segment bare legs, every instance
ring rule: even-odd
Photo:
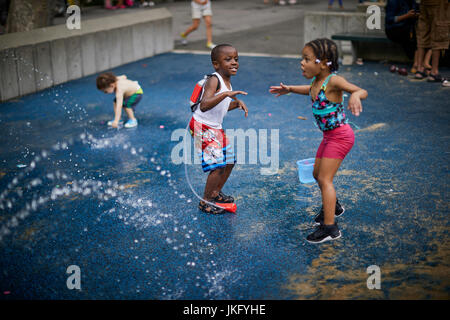
[[[207,43],[212,43],[212,20],[211,16],[205,16],[203,17],[205,22],[206,30]],[[187,37],[190,33],[198,29],[198,28],[200,24],[200,19],[193,19],[192,21],[192,25],[187,28],[182,34],[183,37]]]
[[[204,199],[210,201],[216,198],[231,174],[234,164],[227,164],[225,168],[220,168],[210,172],[207,179],[205,188],[204,193]]]
[[[205,26],[206,24],[206,29],[207,43],[212,43],[212,23],[211,16],[204,16]]]
[[[429,49],[425,52],[426,48],[418,48],[417,51],[417,71],[421,72],[425,72],[424,71],[425,68],[429,68],[431,67],[433,75],[438,73],[439,58],[440,50],[433,50]],[[432,64],[430,67],[430,59],[432,59]],[[435,63],[435,68],[434,66]]]
[[[134,120],[135,120],[135,118],[134,113],[132,108],[124,108],[127,115],[129,119]]]
[[[192,32],[198,29],[200,23],[200,19],[193,19],[192,21],[192,25],[187,28],[183,34],[185,37]]]
[[[334,223],[336,203],[336,194],[333,183],[333,179],[342,162],[342,159],[320,158],[316,158],[315,162],[314,167],[313,175],[319,185],[321,191],[324,214],[324,225],[333,225]]]
[[[432,66],[431,75],[437,75],[439,72],[438,68],[439,66],[439,62],[440,54],[441,50],[432,50]]]

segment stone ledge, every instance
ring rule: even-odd
[[[38,29],[27,32],[13,33],[0,36],[0,72],[2,76],[0,80],[0,101],[4,101],[23,95],[35,92],[62,83],[107,70],[128,63],[165,52],[173,50],[172,23],[172,15],[168,10],[162,8],[133,13],[129,13],[106,17],[81,21],[81,30],[68,30],[65,25],[61,25]]]

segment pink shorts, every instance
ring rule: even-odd
[[[325,158],[340,159],[344,159],[354,145],[354,133],[350,126],[351,125],[346,124],[342,126],[332,130],[323,132],[323,139],[318,149],[316,154],[316,158]]]

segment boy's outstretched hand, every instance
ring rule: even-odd
[[[280,83],[280,86],[271,86],[269,90],[269,92],[273,94],[277,94],[276,97],[278,97],[285,94],[289,93],[290,91],[289,87],[285,85],[282,83]]]
[[[236,98],[236,95],[240,94],[247,95],[248,93],[244,91],[228,91],[226,95],[234,100],[238,100]]]
[[[358,95],[352,94],[350,97],[348,104],[348,109],[350,109],[353,115],[358,116],[362,111],[362,106],[360,97]]]
[[[245,113],[245,117],[249,116],[248,115],[248,109],[244,102],[243,101],[236,98],[237,93],[238,94],[242,94],[247,95],[247,93],[243,91],[231,91],[230,93],[229,91],[229,96],[234,100],[230,106],[231,108],[230,110],[238,108],[243,110]]]
[[[249,116],[248,115],[248,109],[244,102],[241,100],[236,99],[235,101],[236,103],[236,108],[238,108],[242,109],[245,113],[245,117]]]

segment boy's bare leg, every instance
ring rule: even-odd
[[[218,192],[220,192],[222,189],[224,185],[228,179],[234,167],[234,164],[227,164],[225,168],[224,169],[224,173],[222,176],[222,178],[217,187]]]
[[[192,25],[187,28],[186,31],[183,32],[184,36],[186,36],[197,29],[198,29],[200,23],[200,19],[193,19],[192,21]]]
[[[135,118],[134,113],[132,108],[124,108],[127,115],[129,119],[134,120],[135,120]]]
[[[217,197],[219,193],[218,188],[219,185],[223,179],[223,177],[225,174],[225,168],[220,168],[210,172],[207,179],[204,192],[204,199],[209,201],[213,201],[213,199]]]
[[[206,31],[207,41],[208,43],[212,43],[212,21],[211,16],[204,16],[204,19],[206,27]]]

